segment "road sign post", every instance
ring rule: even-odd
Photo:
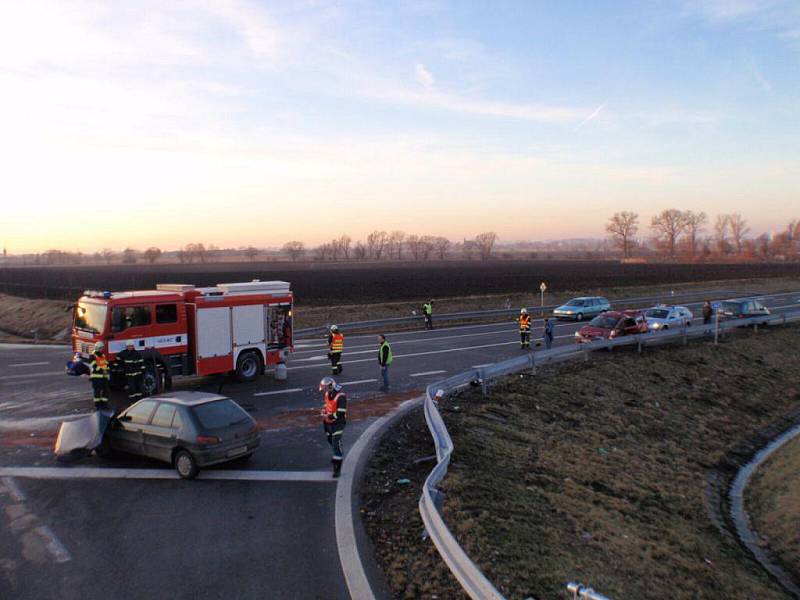
[[[539,287],[540,291],[540,307],[541,315],[544,316],[544,308],[543,310],[544,302],[544,294],[547,288],[547,285],[543,282],[542,281]]]

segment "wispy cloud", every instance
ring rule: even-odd
[[[417,63],[415,67],[415,75],[416,81],[422,85],[425,88],[429,90],[432,89],[435,83],[435,78],[425,66],[425,65],[421,63]]]
[[[605,108],[607,104],[607,100],[600,105],[585,118],[580,122],[576,128],[577,131],[593,120],[600,115],[600,114]]]

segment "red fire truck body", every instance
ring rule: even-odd
[[[72,333],[73,351],[87,358],[96,342],[103,341],[113,365],[116,355],[130,343],[144,354],[147,370],[145,386],[150,393],[170,385],[171,377],[177,375],[205,375],[233,373],[241,380],[248,381],[263,373],[267,365],[280,363],[293,349],[292,315],[293,297],[289,282],[253,282],[233,283],[201,288],[180,284],[160,284],[152,291],[102,292],[86,291],[75,306]],[[113,370],[112,379],[120,375]]]

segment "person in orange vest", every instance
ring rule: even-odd
[[[520,315],[518,319],[520,336],[521,349],[530,349],[531,322],[531,318],[526,309],[522,308],[520,311]]]
[[[95,344],[93,352],[88,361],[90,382],[92,383],[94,407],[95,410],[106,410],[108,406],[110,386],[109,384],[110,376],[110,367],[108,358],[104,355],[104,343],[100,341]]]
[[[338,327],[335,325],[331,325],[328,337],[328,342],[329,348],[328,357],[331,362],[331,371],[334,376],[341,373],[343,369],[341,364],[341,360],[344,344],[344,336],[338,331]]]
[[[342,435],[346,424],[347,398],[340,385],[331,377],[327,376],[320,381],[319,390],[323,392],[323,405],[321,413],[323,420],[323,426],[328,442],[332,449],[333,478],[337,478],[340,473],[343,461]]]

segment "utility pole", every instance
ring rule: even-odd
[[[541,282],[539,289],[540,289],[540,306],[541,316],[544,316],[544,308],[543,310],[544,302],[544,294],[547,289],[547,286],[545,282]]]

